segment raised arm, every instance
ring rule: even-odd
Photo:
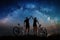
[[[36,18],[36,20],[39,26],[39,22]]]
[[[29,19],[33,18],[32,19],[34,18],[31,16],[30,15]]]
[[[31,15],[32,19],[35,19],[32,17]]]

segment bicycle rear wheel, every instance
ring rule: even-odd
[[[19,36],[20,32],[20,31],[19,27],[14,27],[13,29],[13,33],[15,36]]]

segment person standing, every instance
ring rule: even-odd
[[[30,18],[26,17],[25,21],[24,19],[24,24],[26,27],[26,31],[28,34],[30,29],[30,25],[29,21],[31,17]]]
[[[37,22],[39,25],[39,23],[36,17],[34,19],[32,16],[33,22],[33,27],[34,33],[37,33]]]

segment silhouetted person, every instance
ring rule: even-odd
[[[32,16],[33,20],[33,29],[36,33],[37,31],[37,22],[39,25],[39,23],[36,17],[34,19]]]
[[[26,32],[27,30],[29,34],[29,32],[30,27],[29,20],[31,17],[30,18],[26,17],[26,20],[25,18],[24,23],[26,27]]]

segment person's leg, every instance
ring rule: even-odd
[[[26,30],[26,34],[29,34],[29,27],[27,27]]]
[[[35,31],[36,33],[35,34],[37,35],[37,26],[35,26]]]
[[[28,27],[28,34],[29,36],[30,27]]]
[[[28,33],[28,28],[27,28],[25,34],[28,35],[29,31]]]
[[[35,27],[33,27],[33,30],[35,36]]]
[[[33,29],[34,31],[34,35],[38,34],[37,33],[37,27],[35,25]]]
[[[26,26],[25,33],[26,35],[28,31],[28,28]]]

